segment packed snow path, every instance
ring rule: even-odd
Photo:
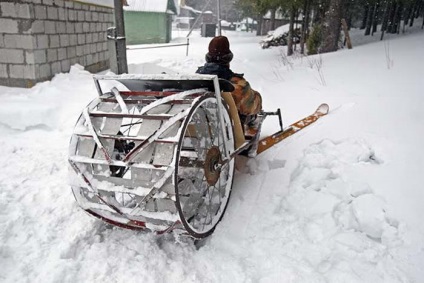
[[[290,64],[276,63],[278,49],[261,50],[255,37],[229,33],[235,57],[232,68],[246,72],[247,79],[263,94],[266,109],[282,108],[285,123],[289,123],[309,114],[322,102],[330,103],[331,113],[313,125],[250,161],[243,172],[237,174],[227,213],[213,235],[197,246],[191,241],[175,239],[172,235],[161,236],[115,228],[89,216],[77,207],[67,182],[67,150],[74,123],[83,108],[96,94],[90,74],[74,66],[69,74],[62,74],[29,90],[1,87],[0,102],[1,159],[0,166],[0,282],[311,282],[420,282],[424,280],[424,225],[420,216],[424,214],[423,167],[424,123],[421,70],[423,33],[416,33],[319,57],[291,59]],[[208,39],[194,38],[191,57],[168,57],[156,49],[143,57],[130,53],[132,71],[151,65],[176,71],[193,72],[202,62]],[[278,123],[270,118],[264,126],[264,133],[270,133],[278,128]],[[393,64],[388,67],[384,52],[384,44],[390,44]],[[325,86],[317,69],[313,69],[314,60],[322,60]]]

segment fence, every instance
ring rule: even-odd
[[[188,56],[189,48],[189,39],[187,36],[186,41],[187,39],[186,43],[174,44],[158,45],[152,46],[134,47],[127,47],[127,50],[131,50],[148,49],[163,48],[172,47],[183,46],[187,46],[186,49],[186,56]]]

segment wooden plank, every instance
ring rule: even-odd
[[[316,111],[312,114],[296,122],[289,126],[286,130],[277,132],[272,135],[266,137],[259,140],[258,145],[257,154],[259,154],[275,145],[283,140],[299,131],[315,122],[320,118],[326,115],[329,111],[329,106],[326,104],[321,104]]]

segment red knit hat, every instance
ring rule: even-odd
[[[233,54],[230,49],[230,45],[227,37],[223,36],[217,36],[212,39],[209,44],[209,49],[208,47],[209,52],[206,55],[206,61],[209,62],[213,62],[217,63],[226,64],[230,62],[233,58]]]

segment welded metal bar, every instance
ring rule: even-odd
[[[106,150],[101,142],[97,133],[91,121],[89,112],[87,107],[83,110],[83,114],[85,118],[88,125],[88,129],[95,142],[105,156],[105,157],[109,164],[110,162],[111,164],[112,160],[109,154]]]

